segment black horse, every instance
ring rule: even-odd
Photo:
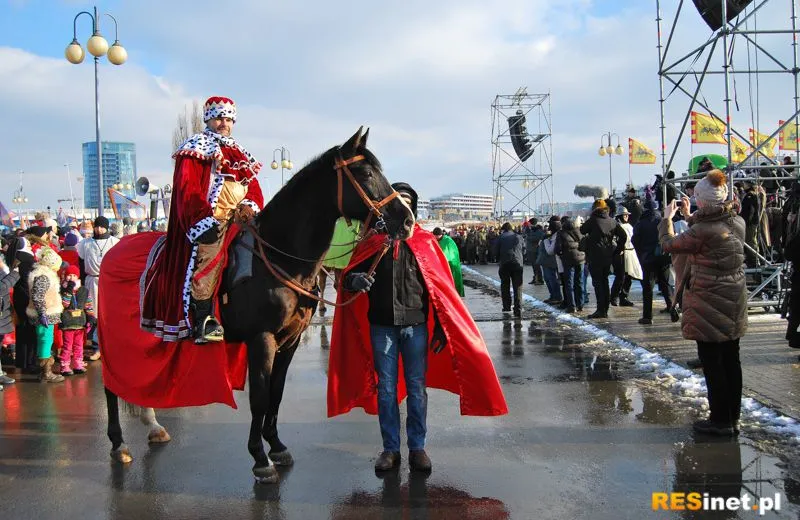
[[[369,130],[363,134],[361,127],[344,145],[330,149],[304,167],[277,193],[256,218],[253,231],[257,234],[253,278],[246,283],[236,285],[227,292],[227,303],[220,306],[227,341],[245,341],[247,348],[249,377],[249,399],[252,417],[247,447],[255,462],[253,472],[257,480],[264,483],[276,483],[279,477],[274,465],[290,465],[293,461],[287,448],[278,437],[277,418],[288,369],[303,332],[307,328],[318,302],[309,295],[314,289],[323,258],[331,242],[336,220],[341,216],[368,222],[397,239],[407,239],[413,231],[414,217],[410,209],[396,194],[383,174],[379,161],[366,147]],[[108,411],[108,436],[112,443],[112,458],[127,463],[132,459],[122,439],[117,396],[106,388]],[[264,449],[262,438],[270,444],[269,458]]]

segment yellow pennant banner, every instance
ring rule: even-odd
[[[776,155],[775,148],[778,141],[774,138],[769,139],[769,135],[763,134],[751,128],[749,130],[750,140],[753,145],[753,149],[761,145],[761,143],[766,143],[761,149],[759,154],[756,156],[761,157],[765,156],[769,158],[775,158]]]
[[[779,149],[781,150],[798,151],[798,141],[797,128],[794,123],[790,122],[779,134]],[[779,121],[779,126],[784,124],[786,121]]]
[[[632,138],[628,138],[629,158],[629,164],[656,164],[656,155],[652,150],[642,143]]]
[[[726,125],[724,122],[714,117],[693,111],[691,114],[691,135],[692,143],[708,143],[727,144],[725,137]]]
[[[744,161],[747,157],[752,149],[751,147],[747,145],[739,139],[732,135],[731,138],[731,160],[735,163],[740,163]]]

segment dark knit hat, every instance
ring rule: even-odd
[[[93,223],[93,227],[97,228],[98,227],[102,227],[106,229],[109,229],[109,220],[104,216],[99,216],[95,218]]]

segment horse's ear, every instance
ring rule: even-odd
[[[358,130],[342,147],[343,149],[353,151],[357,150],[361,145],[363,125]]]
[[[366,148],[370,129],[368,127],[366,131],[363,135],[360,142],[360,146],[363,148]]]

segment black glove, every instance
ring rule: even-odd
[[[349,273],[344,280],[344,285],[345,289],[351,292],[365,292],[369,291],[374,282],[374,278],[363,272],[356,272],[354,273]]]
[[[432,349],[435,354],[437,354],[443,350],[447,343],[447,338],[441,324],[437,321],[435,324],[430,344],[430,348]]]
[[[66,283],[65,290],[71,293],[74,291],[75,287],[75,283],[74,281],[70,281]]]
[[[219,234],[219,229],[217,224],[214,225],[198,237],[196,240],[197,243],[207,245],[212,244],[218,240]]]

